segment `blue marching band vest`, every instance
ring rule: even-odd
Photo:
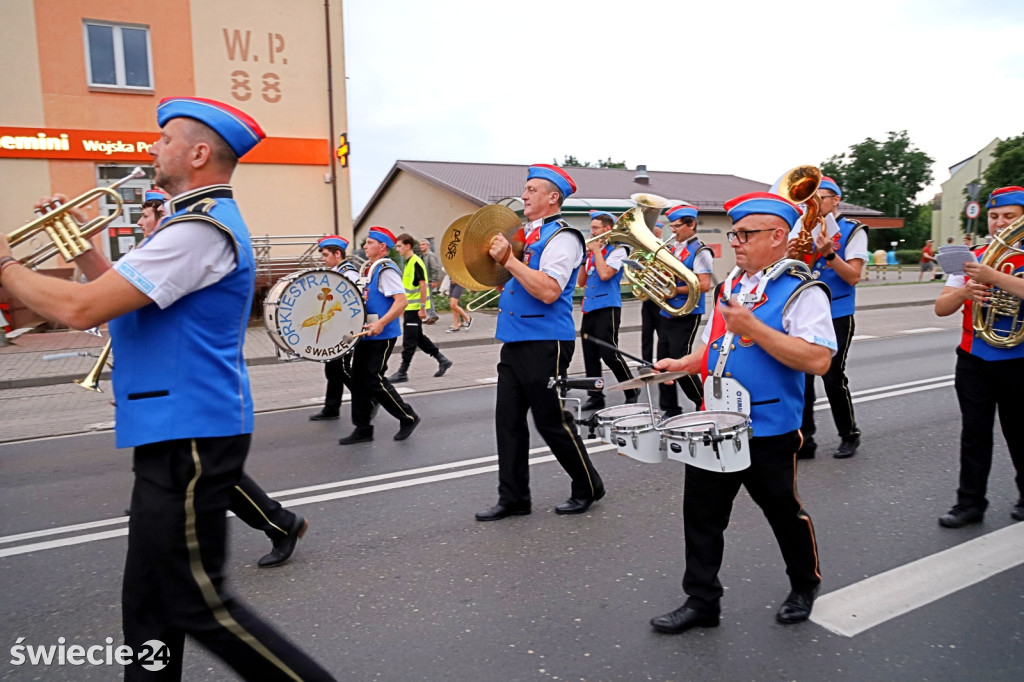
[[[811,265],[812,277],[826,284],[831,292],[832,296],[832,319],[852,315],[855,311],[855,305],[856,287],[847,283],[831,268],[827,266],[827,262],[823,256],[818,256]],[[839,258],[847,260],[846,248],[851,238],[857,231],[868,228],[858,221],[839,216],[837,220],[840,230],[833,238],[835,243],[834,248]]]
[[[609,280],[602,280],[597,270],[594,258],[588,253],[585,257],[587,265],[587,279],[581,308],[583,312],[587,312],[610,307],[621,307],[621,292],[620,285],[624,272],[621,267]],[[624,248],[609,243],[602,250],[602,254],[606,259],[615,248]]]
[[[689,240],[683,245],[678,245],[673,249],[673,253],[682,263],[687,269],[693,271],[696,258],[699,251],[703,249],[711,250],[695,236]],[[703,292],[698,295],[698,304],[690,314],[695,315],[702,315],[705,311],[705,296]],[[687,295],[678,295],[669,299],[667,302],[674,307],[681,307],[687,299]],[[680,259],[679,256],[684,248],[693,250],[687,252],[686,256]],[[674,317],[662,309],[660,314],[664,317]],[[684,281],[677,281],[677,286],[683,285]]]
[[[552,304],[546,304],[531,296],[515,278],[511,279],[502,292],[499,301],[499,315],[495,337],[503,342],[542,340],[575,341],[576,332],[572,315],[572,297],[579,269],[582,264],[582,259],[574,269],[559,297]],[[555,235],[565,230],[574,235],[583,243],[583,236],[556,215],[549,218],[547,223],[536,229],[541,232],[534,242],[526,246],[523,255],[523,263],[534,270],[538,270],[544,248]]]
[[[237,262],[235,269],[216,284],[186,295],[162,311],[154,302],[111,321],[109,325],[115,362],[113,377],[116,411],[117,447],[130,447],[176,439],[233,436],[253,432],[253,408],[243,347],[254,291],[254,263],[249,234],[227,184],[203,188],[172,200],[168,216],[149,239],[157,239],[178,222],[199,221],[214,226],[233,242]],[[118,272],[132,280],[131,268],[118,268]]]
[[[739,381],[750,393],[752,435],[758,437],[779,435],[800,429],[804,403],[805,374],[784,365],[746,337],[736,336],[733,342],[735,348],[730,350],[724,372]],[[811,281],[807,275],[786,272],[766,285],[762,302],[756,305],[751,312],[769,327],[783,333],[783,314],[788,303],[807,287],[820,286],[820,282]],[[721,340],[726,330],[720,307],[721,285],[715,292],[715,306],[711,322],[712,328],[704,359],[704,377],[711,374],[718,360]]]
[[[1011,348],[998,348],[990,345],[974,332],[972,312],[974,303],[968,299],[963,306],[963,329],[960,347],[965,351],[981,359],[988,361],[997,361],[1024,358],[1024,343]],[[1024,276],[1024,256],[1014,255],[1008,257],[1005,263],[1012,265],[1014,276]],[[1012,320],[1009,316],[997,316],[995,322],[994,329],[1005,332],[1009,330]],[[985,245],[974,249],[974,253],[980,261],[989,246]],[[1018,311],[1018,318],[1022,314]]]
[[[387,314],[394,301],[394,296],[386,296],[379,290],[379,281],[381,273],[386,269],[391,269],[401,277],[401,272],[396,264],[389,259],[385,258],[377,261],[370,265],[369,280],[363,291],[368,315],[376,315],[380,318]],[[378,340],[386,340],[396,338],[401,335],[401,314],[385,326],[379,335],[362,337],[368,341]]]

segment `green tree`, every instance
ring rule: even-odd
[[[844,201],[880,211],[887,216],[913,219],[919,211],[914,202],[916,195],[932,181],[931,166],[934,160],[921,150],[915,148],[905,130],[897,132],[890,131],[886,140],[880,141],[870,138],[851,146],[848,152],[831,157],[820,166],[823,173],[835,179],[844,191]],[[900,230],[881,230],[869,231],[869,247],[873,250],[880,248],[888,250],[891,242],[909,238]]]
[[[582,162],[572,155],[565,155],[561,164],[558,163],[557,160],[553,160],[553,164],[565,167],[585,167],[608,168],[614,168],[625,169],[626,165],[624,161],[620,162],[613,162],[610,156],[607,160],[600,160],[596,163],[592,163],[588,161]]]
[[[983,172],[984,180],[978,201],[985,201],[992,190],[1006,186],[1024,186],[1024,133],[1020,136],[1011,138],[998,143],[993,152],[993,161]]]

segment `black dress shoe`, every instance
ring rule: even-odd
[[[339,439],[339,444],[344,445],[373,441],[373,428],[371,427],[367,429],[356,428],[350,435]]]
[[[982,522],[984,515],[984,511],[976,507],[964,507],[958,504],[944,515],[940,517],[938,521],[941,526],[948,528],[960,528],[967,525]]]
[[[811,440],[805,440],[797,453],[797,460],[805,460],[814,459],[817,446],[815,441]]]
[[[808,592],[802,592],[792,591],[780,608],[776,616],[778,622],[784,624],[793,624],[806,621],[811,614],[814,601],[820,588],[816,587]]]
[[[324,408],[319,412],[310,416],[309,420],[313,421],[330,420],[335,420],[339,418],[339,410],[331,410]]]
[[[657,630],[664,633],[673,634],[682,633],[694,627],[719,627],[720,617],[718,613],[706,613],[696,610],[684,605],[672,612],[651,619],[650,624]]]
[[[603,396],[590,397],[590,398],[582,404],[581,409],[585,411],[592,410],[596,410],[605,408],[605,400]]]
[[[1011,511],[1011,518],[1018,521],[1024,521],[1024,499],[1020,499]]]
[[[257,565],[261,568],[283,565],[292,555],[299,538],[303,537],[308,527],[308,522],[302,516],[296,516],[295,521],[285,537],[273,541],[273,547],[272,551],[258,560]]]
[[[395,434],[394,439],[396,441],[402,441],[406,439],[410,436],[421,421],[421,418],[417,415],[415,415],[413,420],[409,421],[402,421],[399,431]]]
[[[530,504],[520,505],[512,505],[500,503],[484,511],[475,514],[476,520],[483,522],[500,520],[512,515],[529,515],[531,512]]]
[[[604,497],[605,492],[602,488],[593,498],[570,498],[564,503],[556,506],[555,512],[562,515],[581,514],[585,512],[597,501]]]
[[[859,435],[849,439],[843,439],[836,452],[832,457],[840,459],[852,457],[856,452],[860,443],[860,439]]]

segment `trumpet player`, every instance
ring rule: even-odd
[[[669,226],[676,240],[671,247],[672,254],[686,267],[696,274],[701,290],[697,305],[688,315],[674,316],[663,310],[659,310],[657,355],[658,359],[682,357],[690,353],[705,309],[704,295],[710,288],[713,261],[711,251],[696,235],[698,211],[697,207],[687,204],[682,204],[668,209],[666,216],[670,222]],[[675,385],[660,384],[659,389],[659,407],[665,419],[682,414]],[[694,403],[696,409],[700,409],[703,401],[703,388],[694,374],[678,380],[679,385],[686,397]],[[688,285],[680,280],[676,285],[676,295],[668,301],[675,306],[683,305],[689,293]]]
[[[935,304],[935,313],[940,316],[949,316],[962,309],[964,317],[962,340],[956,352],[955,388],[962,416],[959,483],[956,504],[938,520],[943,527],[958,528],[982,521],[988,504],[986,493],[992,458],[994,418],[998,409],[1002,431],[1016,472],[1017,501],[1010,513],[1013,520],[1024,521],[1024,425],[1020,418],[1020,388],[1024,380],[1024,344],[1004,348],[991,345],[973,330],[973,306],[989,304],[994,286],[1019,299],[1024,298],[1024,258],[1017,255],[1004,262],[1006,270],[998,271],[990,266],[975,262],[964,263],[964,274],[950,275]],[[1007,226],[1024,216],[1024,187],[1010,186],[993,190],[986,205],[989,235],[993,237]],[[979,260],[994,243],[973,249]]]
[[[522,198],[528,224],[518,233],[525,246],[521,259],[514,257],[512,246],[503,235],[494,236],[488,254],[513,276],[501,293],[496,338],[503,342],[500,353],[495,414],[499,472],[498,504],[476,514],[476,520],[486,522],[532,513],[529,479],[529,432],[526,416],[532,410],[535,426],[555,457],[571,479],[571,498],[554,508],[557,514],[583,514],[606,492],[572,420],[567,418],[556,389],[548,386],[549,378],[566,375],[575,346],[576,332],[572,316],[572,295],[584,253],[584,239],[560,217],[562,202],[577,189],[571,177],[561,168],[540,163],[529,168]]]
[[[840,459],[852,457],[858,449],[861,435],[856,423],[845,365],[855,326],[854,322],[856,286],[860,279],[864,264],[869,257],[868,250],[867,228],[858,221],[842,216],[838,209],[843,192],[833,179],[826,176],[821,178],[817,192],[820,203],[820,214],[824,220],[814,227],[811,234],[814,245],[810,265],[813,277],[826,284],[831,292],[831,312],[838,348],[829,368],[822,378],[836,428],[841,441],[833,456]],[[798,459],[812,459],[816,452],[814,412],[815,394],[814,374],[806,374],[805,399],[801,431],[805,440],[798,454]],[[801,227],[796,225],[790,235],[792,247]]]
[[[625,246],[609,244],[599,237],[610,232],[615,224],[615,216],[605,211],[590,211],[592,238],[586,242],[587,254],[584,266],[579,271],[577,286],[584,288],[584,297],[582,303],[581,337],[585,334],[617,346],[621,317],[621,300],[620,285],[623,274],[622,268],[627,252]],[[610,348],[583,341],[582,346],[586,374],[590,377],[600,377],[602,360],[612,371],[617,380],[621,382],[632,378],[632,374],[621,355]],[[589,391],[589,398],[582,406],[582,410],[593,410],[605,407],[604,391]],[[640,390],[634,389],[625,392],[625,403],[637,403]]]
[[[151,147],[156,183],[172,195],[166,218],[143,248],[133,250],[86,285],[54,280],[13,262],[6,239],[0,237],[0,282],[24,303],[43,315],[79,329],[109,322],[115,358],[116,433],[118,446],[134,448],[134,483],[122,598],[124,642],[136,652],[152,639],[165,643],[163,679],[180,679],[186,633],[216,654],[247,680],[332,679],[330,674],[229,593],[225,585],[227,513],[234,487],[241,480],[254,425],[253,405],[242,350],[253,294],[254,262],[248,230],[233,197],[230,179],[239,160],[265,137],[258,123],[239,109],[209,99],[177,97],[161,100],[156,113],[162,136]],[[150,678],[138,660],[124,669],[127,680]]]

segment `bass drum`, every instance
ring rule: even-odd
[[[318,268],[296,272],[281,279],[269,290],[264,306],[264,324],[275,345],[288,354],[320,362],[327,362],[341,357],[351,351],[358,339],[355,335],[362,331],[366,316],[363,298],[357,286],[332,269]]]

